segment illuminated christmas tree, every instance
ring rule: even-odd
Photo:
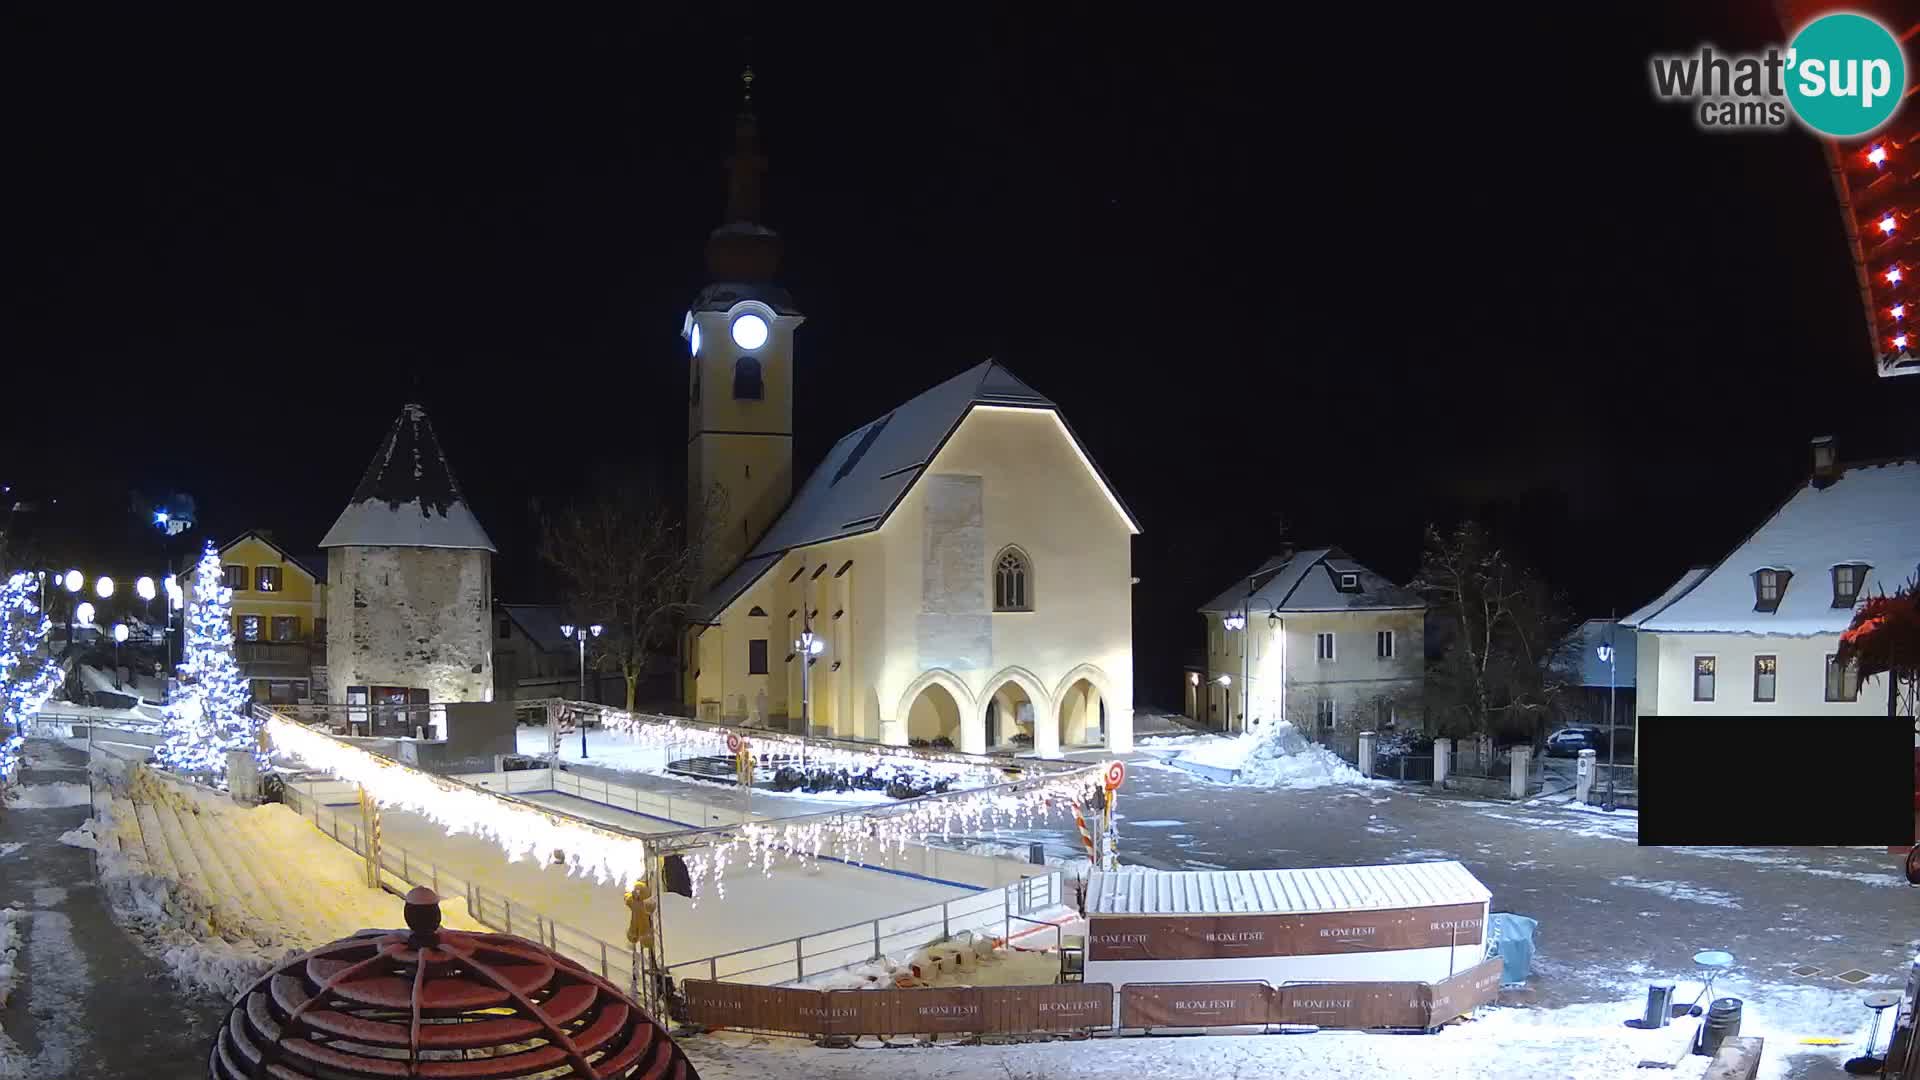
[[[194,588],[185,623],[184,661],[179,667],[180,692],[166,708],[162,742],[155,755],[163,766],[181,771],[224,774],[228,750],[247,749],[264,765],[257,738],[259,723],[251,716],[249,688],[234,657],[234,635],[231,612],[232,590],[226,586],[218,553],[209,541],[195,572]]]
[[[38,711],[60,681],[63,674],[45,647],[51,623],[36,601],[38,583],[33,575],[20,571],[11,575],[0,590],[0,775],[0,786],[10,781],[18,768],[26,720]]]

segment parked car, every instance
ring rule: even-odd
[[[1558,729],[1546,738],[1546,751],[1549,755],[1564,757],[1577,756],[1579,751],[1589,749],[1604,754],[1607,748],[1607,733],[1602,728],[1581,726]]]

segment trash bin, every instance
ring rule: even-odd
[[[1509,913],[1494,913],[1490,916],[1488,936],[1489,955],[1497,955],[1502,959],[1504,968],[1502,986],[1514,986],[1522,984],[1528,979],[1534,954],[1534,934],[1538,924],[1536,919]]]

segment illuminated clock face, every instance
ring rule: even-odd
[[[769,333],[766,321],[758,315],[749,313],[738,316],[733,322],[731,328],[732,337],[736,345],[745,350],[756,350],[766,343]]]
[[[701,330],[697,323],[692,325],[690,333],[690,342],[691,354],[695,356],[699,355],[701,344]]]

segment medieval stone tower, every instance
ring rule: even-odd
[[[486,701],[492,697],[491,562],[495,547],[467,505],[423,408],[407,404],[380,446],[349,503],[320,544],[328,552],[327,638],[330,698],[336,703],[363,704]]]

